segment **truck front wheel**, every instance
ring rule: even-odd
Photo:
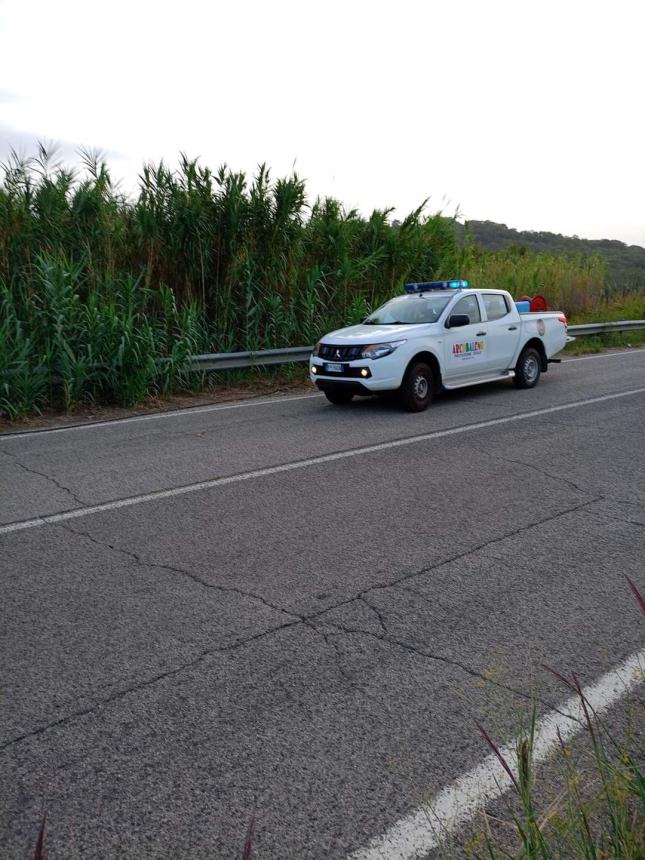
[[[515,370],[514,383],[517,388],[523,389],[527,389],[535,387],[540,379],[541,371],[541,356],[535,348],[531,347],[526,347],[522,352],[518,360]]]
[[[426,409],[431,402],[434,388],[434,376],[431,368],[425,362],[415,362],[407,368],[400,390],[400,399],[403,406],[410,412],[420,412]]]

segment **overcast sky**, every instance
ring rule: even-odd
[[[389,0],[226,0],[109,0],[0,0],[0,158],[11,145],[31,149],[36,138],[62,141],[64,153],[81,144],[107,150],[114,174],[133,188],[142,160],[163,158],[174,163],[181,149],[214,167],[222,163],[248,171],[264,160],[278,177],[295,168],[307,181],[309,195],[330,194],[363,212],[394,205],[400,217],[429,196],[431,209],[459,210],[464,218],[496,220],[521,229],[542,229],[594,238],[608,237],[645,245],[645,157],[644,66],[645,5],[644,1],[502,0]]]

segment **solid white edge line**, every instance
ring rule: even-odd
[[[162,419],[248,407],[253,407],[293,401],[310,399],[322,397],[321,391],[316,393],[281,397],[269,399],[248,400],[232,403],[207,405],[137,416],[131,416],[102,421],[98,421],[55,428],[42,428],[22,433],[0,433],[0,442],[4,442],[32,437],[99,428],[119,427],[124,424]],[[622,352],[594,355],[568,359],[561,359],[563,364],[579,361],[597,359],[610,358],[641,353],[645,353],[645,349],[635,349],[628,352]]]
[[[429,440],[462,434],[503,424],[517,422],[540,416],[612,400],[645,393],[645,387],[544,408],[501,418],[491,419],[460,427],[450,428],[320,456],[208,480],[170,489],[157,491],[113,501],[7,524],[0,527],[0,535],[50,524],[54,524],[149,502],[167,499],[203,490],[210,489],[277,474],[410,445]]]
[[[502,796],[512,785],[511,779],[494,753],[477,766],[460,777],[453,783],[439,792],[432,801],[401,819],[384,834],[348,856],[346,860],[419,860],[435,849],[465,824],[488,803]],[[561,738],[565,743],[584,728],[584,713],[579,697],[575,694],[559,709],[565,713],[549,712],[537,722],[534,737],[533,760],[535,764],[542,762],[558,748]],[[620,665],[583,690],[588,705],[598,714],[608,709],[643,681],[644,649],[629,657]],[[501,748],[500,752],[509,764],[515,777],[517,777],[517,739]]]
[[[641,348],[636,348],[632,350],[614,353],[598,354],[562,359],[561,362],[563,364],[589,360],[610,358],[623,356],[629,356],[641,354],[645,354],[645,349]]]
[[[316,393],[255,400],[245,400],[239,402],[190,407],[184,409],[170,410],[166,412],[157,412],[145,415],[131,416],[101,421],[90,422],[54,428],[42,428],[20,433],[0,433],[0,442],[61,433],[89,429],[118,427],[130,423],[169,418],[249,407],[254,407],[307,399],[318,398],[322,396],[321,392]]]

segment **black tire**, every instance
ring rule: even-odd
[[[425,362],[415,362],[408,366],[404,376],[399,395],[401,402],[405,409],[411,412],[420,412],[426,409],[431,403],[435,386],[433,370]]]
[[[540,379],[542,364],[542,358],[538,350],[532,347],[526,347],[522,352],[518,360],[515,370],[514,383],[517,388],[522,389],[529,389],[535,387]]]
[[[324,392],[326,397],[330,403],[339,406],[344,406],[350,404],[354,396],[352,392],[340,389],[328,390]]]

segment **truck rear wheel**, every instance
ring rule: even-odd
[[[434,376],[431,368],[425,362],[416,362],[407,367],[400,390],[400,399],[403,406],[410,412],[419,412],[425,410],[431,403],[434,391]]]
[[[527,389],[535,387],[540,379],[541,371],[541,357],[537,349],[530,347],[526,347],[522,352],[518,360],[515,370],[514,383],[517,388],[523,389]]]

